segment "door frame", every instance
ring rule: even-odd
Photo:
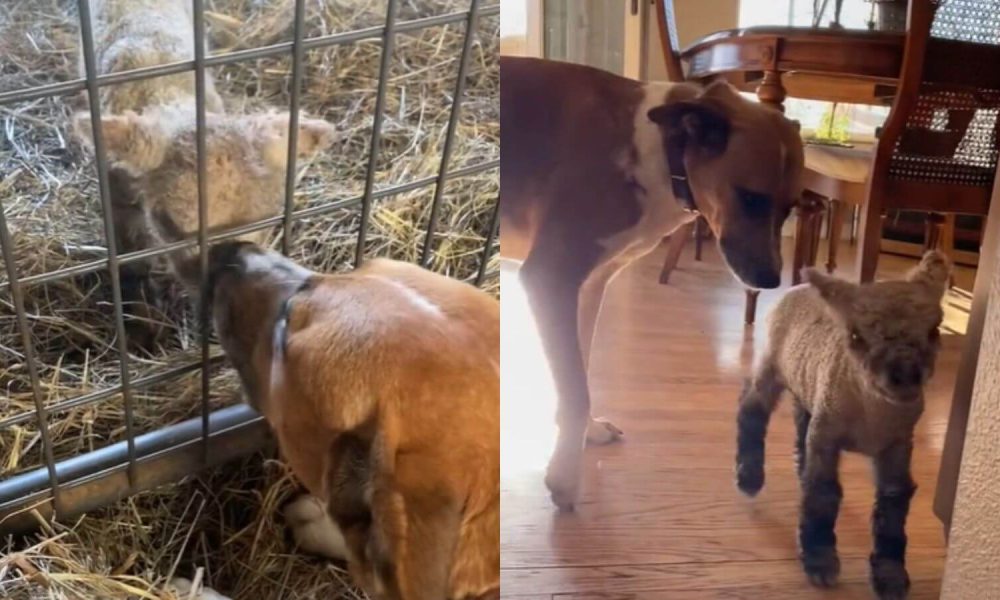
[[[625,16],[623,38],[623,76],[639,80],[644,76],[646,66],[644,60],[646,43],[645,34],[645,25],[648,12],[648,2],[644,0],[620,0]],[[544,0],[525,0],[527,4],[526,52],[528,56],[544,57],[545,40],[544,11]]]

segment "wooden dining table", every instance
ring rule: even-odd
[[[681,53],[681,58],[688,66],[687,79],[705,82],[722,77],[741,90],[756,93],[761,101],[782,108],[786,97],[859,104],[890,105],[894,98],[904,52],[905,33],[813,27],[762,26],[721,31],[702,38]],[[996,46],[944,39],[932,38],[928,47],[925,78],[929,81],[973,89],[983,87],[984,64],[1000,64],[1000,46]],[[1000,69],[988,75],[1000,86]]]
[[[806,27],[774,27],[764,26],[722,31],[703,38],[681,53],[681,57],[688,65],[688,78],[703,81],[722,77],[741,90],[756,92],[761,101],[781,107],[786,97],[863,104],[886,104],[892,101],[901,66],[905,35],[901,33]]]

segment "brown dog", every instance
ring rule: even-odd
[[[607,443],[621,434],[607,422],[592,419],[586,372],[590,346],[606,285],[624,266],[653,249],[663,237],[701,213],[707,218],[730,270],[749,287],[774,288],[781,282],[780,229],[800,193],[803,154],[798,125],[771,108],[744,99],[727,85],[657,84],[629,80],[588,67],[535,59],[505,57],[501,59],[501,181],[501,257],[521,262],[520,276],[534,313],[559,394],[559,438],[545,479],[556,505],[571,509],[578,495],[579,468],[584,439]]]
[[[328,506],[329,514],[343,535],[353,578],[375,598],[410,600],[458,600],[498,596],[499,587],[499,304],[474,287],[405,263],[373,259],[353,273],[318,275],[275,253],[244,242],[231,242],[211,248],[211,304],[220,342],[239,374],[251,404],[265,416],[275,432],[282,453],[305,487]]]

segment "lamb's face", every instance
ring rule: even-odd
[[[862,366],[870,385],[890,402],[909,403],[922,399],[922,387],[932,375],[939,344],[939,329],[943,316],[941,302],[951,272],[946,258],[938,252],[929,252],[904,281],[888,281],[865,285],[858,285],[824,275],[812,270],[807,273],[807,279],[820,293],[844,327],[844,337],[850,356]]]
[[[166,242],[174,241],[194,235],[198,228],[197,156],[194,111],[191,105],[163,107],[140,114],[131,113],[102,117],[102,127],[110,166],[127,178],[135,199],[142,202],[156,234]],[[283,205],[287,161],[288,113],[242,116],[208,113],[206,120],[206,159],[208,226],[212,230],[239,225],[279,214]],[[324,121],[304,118],[299,121],[297,152],[300,157],[309,157],[328,146],[333,139],[333,127]],[[90,135],[89,115],[78,115],[77,131]]]

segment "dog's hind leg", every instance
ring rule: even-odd
[[[520,271],[520,276],[530,304],[557,390],[558,400],[556,419],[559,429],[556,447],[549,464],[545,481],[555,504],[563,510],[572,510],[578,496],[583,447],[590,419],[590,398],[580,343],[578,323],[581,286],[596,264],[601,252],[599,245],[570,248],[554,235],[542,239],[525,261]]]
[[[777,370],[770,360],[765,359],[757,370],[752,380],[747,382],[740,398],[737,422],[738,426],[737,454],[736,461],[737,485],[741,491],[751,496],[756,495],[764,485],[764,462],[765,440],[769,419],[784,389],[784,385]]]
[[[288,505],[284,511],[286,521],[291,529],[296,545],[305,552],[336,560],[347,561],[349,554],[344,534],[330,516],[326,503],[309,494],[303,494]]]

